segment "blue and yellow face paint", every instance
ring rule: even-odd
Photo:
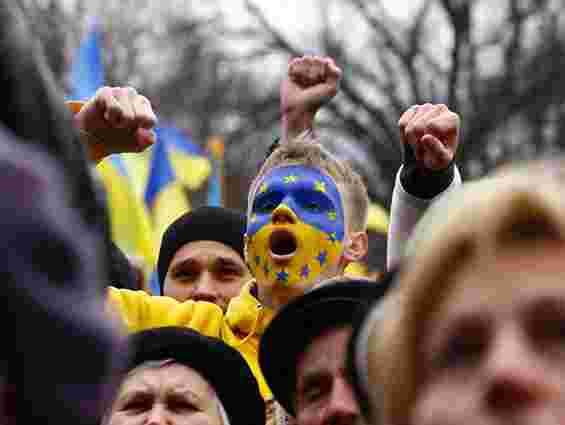
[[[343,204],[337,187],[332,179],[315,168],[293,165],[274,169],[258,184],[247,225],[247,260],[253,274],[259,282],[272,282],[285,286],[314,282],[325,270],[337,264],[342,251],[345,221]]]

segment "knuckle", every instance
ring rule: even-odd
[[[415,134],[415,124],[413,123],[408,123],[405,127],[405,131],[406,135],[410,136],[411,135]]]
[[[424,134],[425,134],[428,129],[428,127],[427,123],[421,120],[419,120],[414,123],[413,122],[411,133],[419,137],[420,136]]]
[[[96,95],[105,95],[111,93],[111,88],[107,86],[103,86],[96,91]]]

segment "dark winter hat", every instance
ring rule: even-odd
[[[240,353],[219,339],[205,336],[191,329],[178,327],[162,327],[134,333],[130,337],[132,358],[128,368],[130,370],[148,361],[172,359],[195,370],[203,376],[215,390],[229,418],[231,425],[265,425],[265,404],[259,391],[257,383],[248,365]]]
[[[178,249],[189,242],[206,240],[219,242],[231,248],[244,258],[244,236],[246,229],[246,220],[244,215],[236,211],[220,207],[213,207],[205,206],[184,214],[176,220],[168,227],[163,236],[160,249],[158,263],[158,275],[162,293],[165,279],[170,263]]]
[[[358,315],[367,311],[372,303],[381,298],[389,287],[373,281],[344,278],[335,280],[312,291],[286,305],[275,317],[269,325],[261,339],[259,354],[260,365],[267,382],[273,393],[275,398],[291,415],[295,416],[294,401],[296,389],[296,366],[300,355],[305,352],[313,339],[330,329],[353,323]],[[293,333],[292,338],[288,338],[289,332]]]

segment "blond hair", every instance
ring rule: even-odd
[[[264,176],[274,168],[292,165],[301,165],[317,169],[329,175],[335,182],[340,192],[345,211],[347,229],[354,232],[366,230],[369,203],[367,190],[360,176],[346,163],[337,159],[321,145],[318,139],[306,132],[291,141],[285,142],[272,153],[264,163],[251,184],[248,199],[248,217],[251,213],[253,200],[259,183]]]
[[[372,402],[376,409],[382,409],[387,423],[408,423],[421,386],[425,379],[421,365],[422,346],[432,315],[454,284],[456,273],[472,259],[487,258],[510,250],[517,253],[535,251],[536,244],[558,241],[565,244],[565,201],[563,190],[554,178],[533,177],[523,173],[503,173],[497,176],[474,183],[450,199],[452,207],[442,211],[444,220],[437,220],[431,228],[434,233],[420,240],[400,276],[398,288],[384,305],[383,320],[375,322],[373,331],[377,337],[369,354],[371,364],[378,368],[377,376],[383,392],[374,396]]]

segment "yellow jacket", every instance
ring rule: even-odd
[[[260,370],[258,360],[259,339],[274,315],[273,311],[262,306],[259,302],[251,293],[251,288],[255,285],[255,281],[250,281],[242,289],[239,295],[232,299],[225,314],[217,305],[207,302],[190,300],[182,303],[168,297],[152,296],[143,291],[134,291],[110,287],[108,295],[111,308],[125,324],[129,332],[134,332],[146,329],[167,326],[186,326],[209,336],[221,338],[225,342],[239,351],[247,361],[258,383],[262,395],[265,400],[272,399],[272,394]]]

